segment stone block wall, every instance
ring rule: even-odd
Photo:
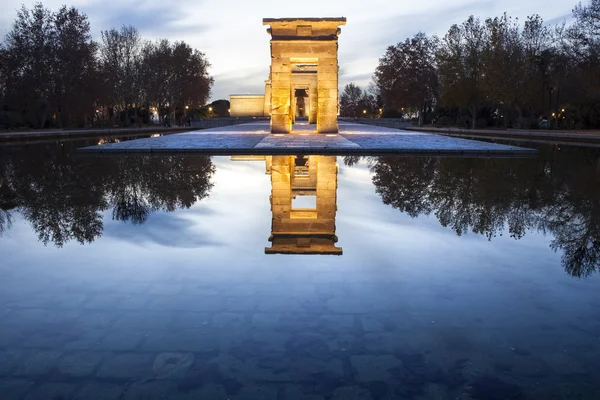
[[[265,108],[265,95],[232,95],[230,98],[230,117],[261,117],[265,116],[264,112]]]

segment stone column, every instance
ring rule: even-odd
[[[287,133],[291,132],[291,108],[292,72],[290,60],[289,58],[278,57],[276,54],[272,54],[272,61],[271,98],[271,133]],[[275,47],[272,52],[275,53]]]
[[[291,183],[290,156],[272,156],[271,173],[271,180],[272,190],[271,195],[272,227],[272,233],[282,232],[283,228],[283,221],[290,218],[291,207],[292,203],[291,194]]]
[[[317,117],[317,133],[338,133],[337,115],[338,109],[338,72],[337,57],[330,58],[319,58],[319,63],[317,69],[317,77],[318,97],[317,102],[318,106]],[[331,44],[337,47],[337,42]]]
[[[337,165],[335,156],[318,156],[317,183],[317,200],[316,198],[317,218],[324,224],[323,229],[332,235],[335,235],[335,217],[337,209],[336,193],[337,191]]]
[[[271,94],[272,96],[271,87],[271,74],[269,74],[269,79],[265,81],[265,91],[263,116],[266,117],[270,117],[271,113]]]
[[[317,124],[317,109],[318,99],[317,78],[315,73],[314,79],[312,79],[309,88],[309,96],[308,100],[309,106],[309,110],[310,114],[308,115],[310,124]]]
[[[291,100],[290,115],[292,126],[292,130],[293,128],[293,124],[297,123],[296,122],[296,116],[297,100],[295,96],[295,92],[296,88],[292,85],[291,94]]]

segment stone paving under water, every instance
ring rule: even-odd
[[[154,153],[181,153],[232,154],[288,154],[291,148],[295,152],[308,152],[316,154],[345,154],[349,153],[370,155],[375,153],[414,154],[505,155],[521,155],[536,154],[535,150],[525,148],[451,137],[427,133],[406,131],[380,127],[340,122],[340,134],[319,134],[309,131],[301,124],[296,125],[297,131],[290,134],[270,134],[268,122],[258,122],[205,130],[194,131],[178,134],[102,145],[85,148],[81,151],[107,153],[119,152]]]
[[[55,162],[45,160],[46,145],[37,153],[28,145],[3,172],[20,171],[19,198],[28,199],[0,243],[0,400],[197,400],[448,400],[564,399],[597,400],[600,365],[600,303],[597,274],[581,280],[563,273],[560,258],[549,247],[556,237],[535,235],[540,226],[556,226],[571,246],[574,235],[559,222],[558,207],[577,231],[594,224],[596,192],[586,187],[595,180],[595,165],[565,170],[565,157],[545,151],[546,160],[453,160],[433,165],[429,159],[382,157],[374,164],[366,159],[351,167],[340,156],[339,186],[335,191],[336,233],[346,253],[339,257],[264,255],[272,229],[272,175],[265,175],[266,162],[214,157],[205,181],[199,168],[187,169],[182,165],[203,165],[203,157],[114,157],[129,164],[77,163],[67,160],[59,144]],[[72,231],[87,232],[98,228],[94,242],[79,246],[74,236],[57,248],[42,241],[43,232],[63,232],[54,241]],[[146,222],[134,222],[124,213],[147,203],[157,204]],[[544,192],[556,199],[546,214],[536,211],[530,194]],[[181,204],[173,212],[161,211],[160,203],[195,197],[192,207]],[[420,219],[395,209],[406,197]],[[205,193],[187,187],[189,173],[196,187],[210,186]],[[517,228],[528,233],[523,239],[508,238]],[[25,153],[36,162],[19,164]],[[423,202],[412,200],[416,192]],[[545,225],[535,221],[549,218]]]

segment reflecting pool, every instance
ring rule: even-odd
[[[89,157],[74,152],[99,140],[0,146],[0,399],[254,399],[258,400],[519,399],[599,399],[600,387],[600,151],[589,148],[542,146],[538,158],[343,157],[306,155],[209,157],[192,155]]]

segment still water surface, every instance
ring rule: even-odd
[[[597,269],[600,265],[600,152],[589,149],[542,147],[538,158],[509,159],[294,156],[284,157],[126,156],[93,158],[73,154],[85,141],[0,148],[0,398],[5,399],[271,399],[276,400],[371,399],[599,399],[600,387],[600,295]]]

